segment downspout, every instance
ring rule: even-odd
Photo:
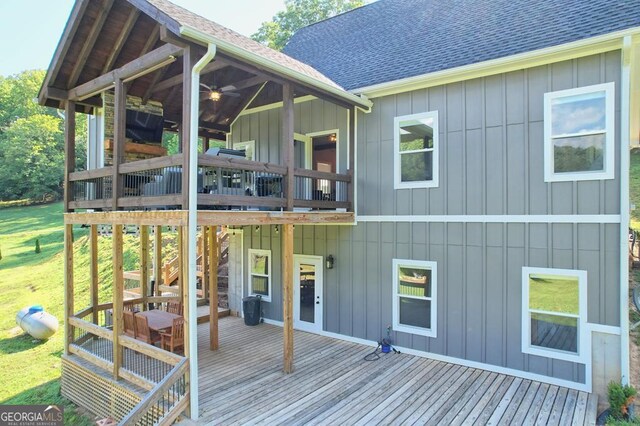
[[[188,282],[190,287],[188,300],[189,328],[190,361],[189,366],[190,388],[190,415],[192,420],[197,420],[199,416],[198,394],[197,327],[196,268],[197,258],[196,253],[197,247],[197,197],[198,137],[199,99],[200,73],[205,66],[212,61],[216,54],[216,45],[209,41],[206,53],[194,66],[191,73],[190,133],[189,148],[190,152],[189,165],[189,184],[188,235]]]

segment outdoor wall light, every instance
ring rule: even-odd
[[[333,269],[334,265],[334,258],[332,255],[328,255],[326,259],[326,268],[329,269]]]
[[[259,232],[260,228],[260,226],[258,225],[255,226],[255,231],[256,233]]]
[[[277,225],[275,225],[275,232],[276,234],[279,233],[279,226]]]

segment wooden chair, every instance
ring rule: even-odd
[[[135,315],[133,311],[127,310],[123,311],[124,321],[124,334],[133,338],[137,337],[136,336],[136,328]]]
[[[184,326],[185,322],[184,318],[174,318],[170,333],[161,333],[161,347],[166,350],[174,352],[176,348],[180,347],[184,347]]]
[[[154,344],[162,340],[158,334],[151,331],[148,324],[148,318],[144,316],[140,315],[135,315],[136,336],[135,338],[149,344]]]
[[[182,303],[180,302],[172,301],[168,301],[167,304],[167,312],[179,315],[182,315]]]

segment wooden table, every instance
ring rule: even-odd
[[[154,331],[159,332],[163,330],[171,328],[173,324],[173,320],[177,318],[181,318],[181,316],[177,314],[171,313],[162,310],[154,309],[156,310],[151,310],[137,313],[136,316],[143,316],[148,319],[148,323],[150,330]]]

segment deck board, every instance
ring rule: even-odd
[[[282,328],[265,324],[248,328],[240,318],[228,317],[220,320],[220,349],[214,353],[208,349],[208,325],[198,326],[199,360],[200,418],[197,424],[367,425],[372,424],[505,424],[515,420],[524,424],[591,424],[595,422],[594,397],[585,393],[524,379],[405,354],[382,354],[378,361],[369,362],[362,359],[374,348],[295,330],[294,345],[294,373],[287,375],[282,372],[283,340]],[[194,423],[185,419],[182,424]]]

